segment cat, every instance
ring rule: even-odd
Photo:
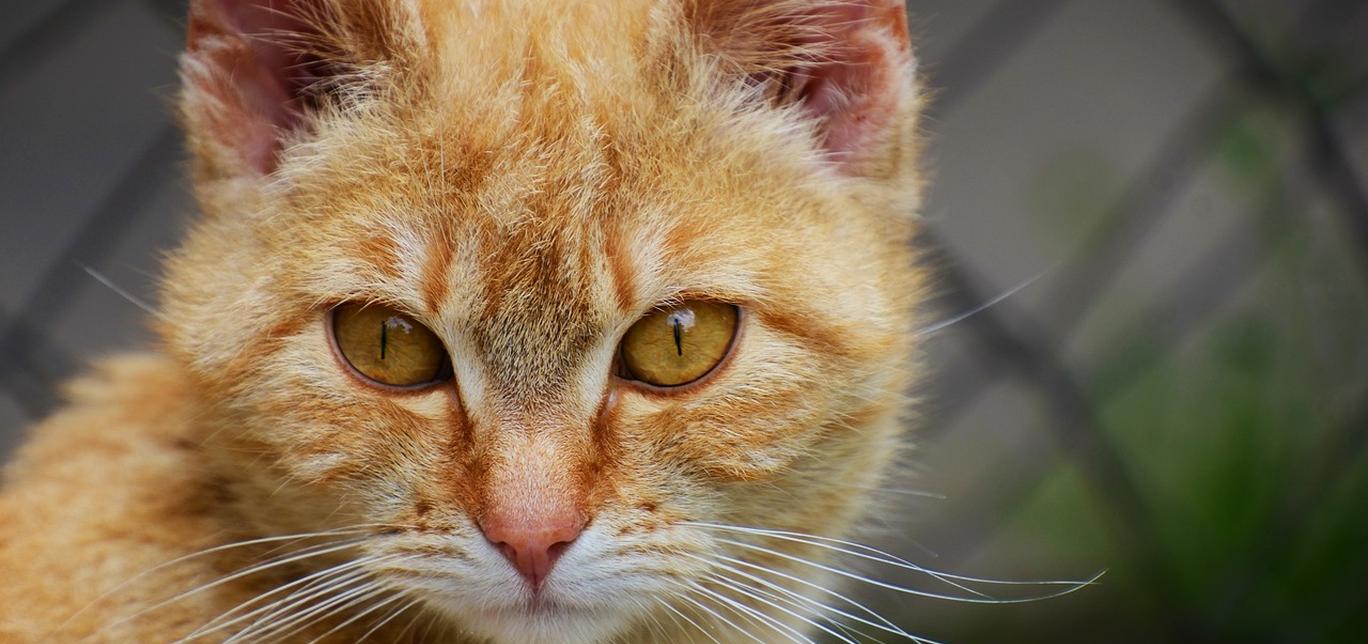
[[[833,546],[856,529],[904,439],[926,278],[911,245],[922,188],[918,118],[925,98],[899,0],[195,0],[190,4],[180,103],[201,217],[166,263],[154,351],[106,360],[68,387],[69,405],[36,428],[7,469],[0,504],[0,635],[2,641],[218,641],[681,642],[786,641],[842,632],[823,619],[843,614],[888,635],[902,629],[840,601]]]

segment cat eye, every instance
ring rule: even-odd
[[[620,360],[623,377],[659,387],[676,387],[699,380],[717,367],[729,353],[737,331],[739,314],[737,307],[728,304],[700,301],[688,301],[681,304],[652,312],[634,324],[626,333],[620,346]]]
[[[345,361],[365,379],[381,385],[412,388],[443,381],[451,376],[450,360],[442,342],[432,331],[409,316],[393,308],[379,304],[344,303],[334,309],[332,315],[332,336],[337,350]]]

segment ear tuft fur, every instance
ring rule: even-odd
[[[396,3],[332,0],[193,0],[190,9],[186,52],[182,58],[182,110],[196,155],[211,174],[238,175],[244,174],[267,175],[274,171],[282,142],[292,133],[308,129],[308,117],[327,105],[345,106],[362,100],[377,88],[376,73],[398,56],[413,56],[412,29],[405,29]]]
[[[896,138],[899,117],[914,96],[915,61],[911,51],[905,9],[901,0],[685,0],[684,18],[705,52],[717,58],[725,71],[759,90],[759,94],[778,107],[795,106],[817,121],[825,154],[842,166],[854,172],[866,161],[882,157]]]

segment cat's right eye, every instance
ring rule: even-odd
[[[381,304],[344,303],[334,308],[331,318],[332,337],[338,353],[364,379],[380,385],[407,388],[417,388],[451,378],[450,360],[441,340],[428,328],[402,312]]]

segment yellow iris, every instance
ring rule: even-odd
[[[621,354],[623,365],[629,377],[653,385],[665,387],[680,386],[702,378],[716,367],[728,353],[738,326],[738,312],[736,306],[702,301],[689,301],[673,307],[662,309],[647,315],[630,328],[622,341]]]
[[[379,304],[346,303],[336,307],[333,316],[333,334],[340,353],[355,370],[367,378],[380,384],[403,387],[422,385],[444,379],[449,363],[443,343],[431,330],[395,309]]]

